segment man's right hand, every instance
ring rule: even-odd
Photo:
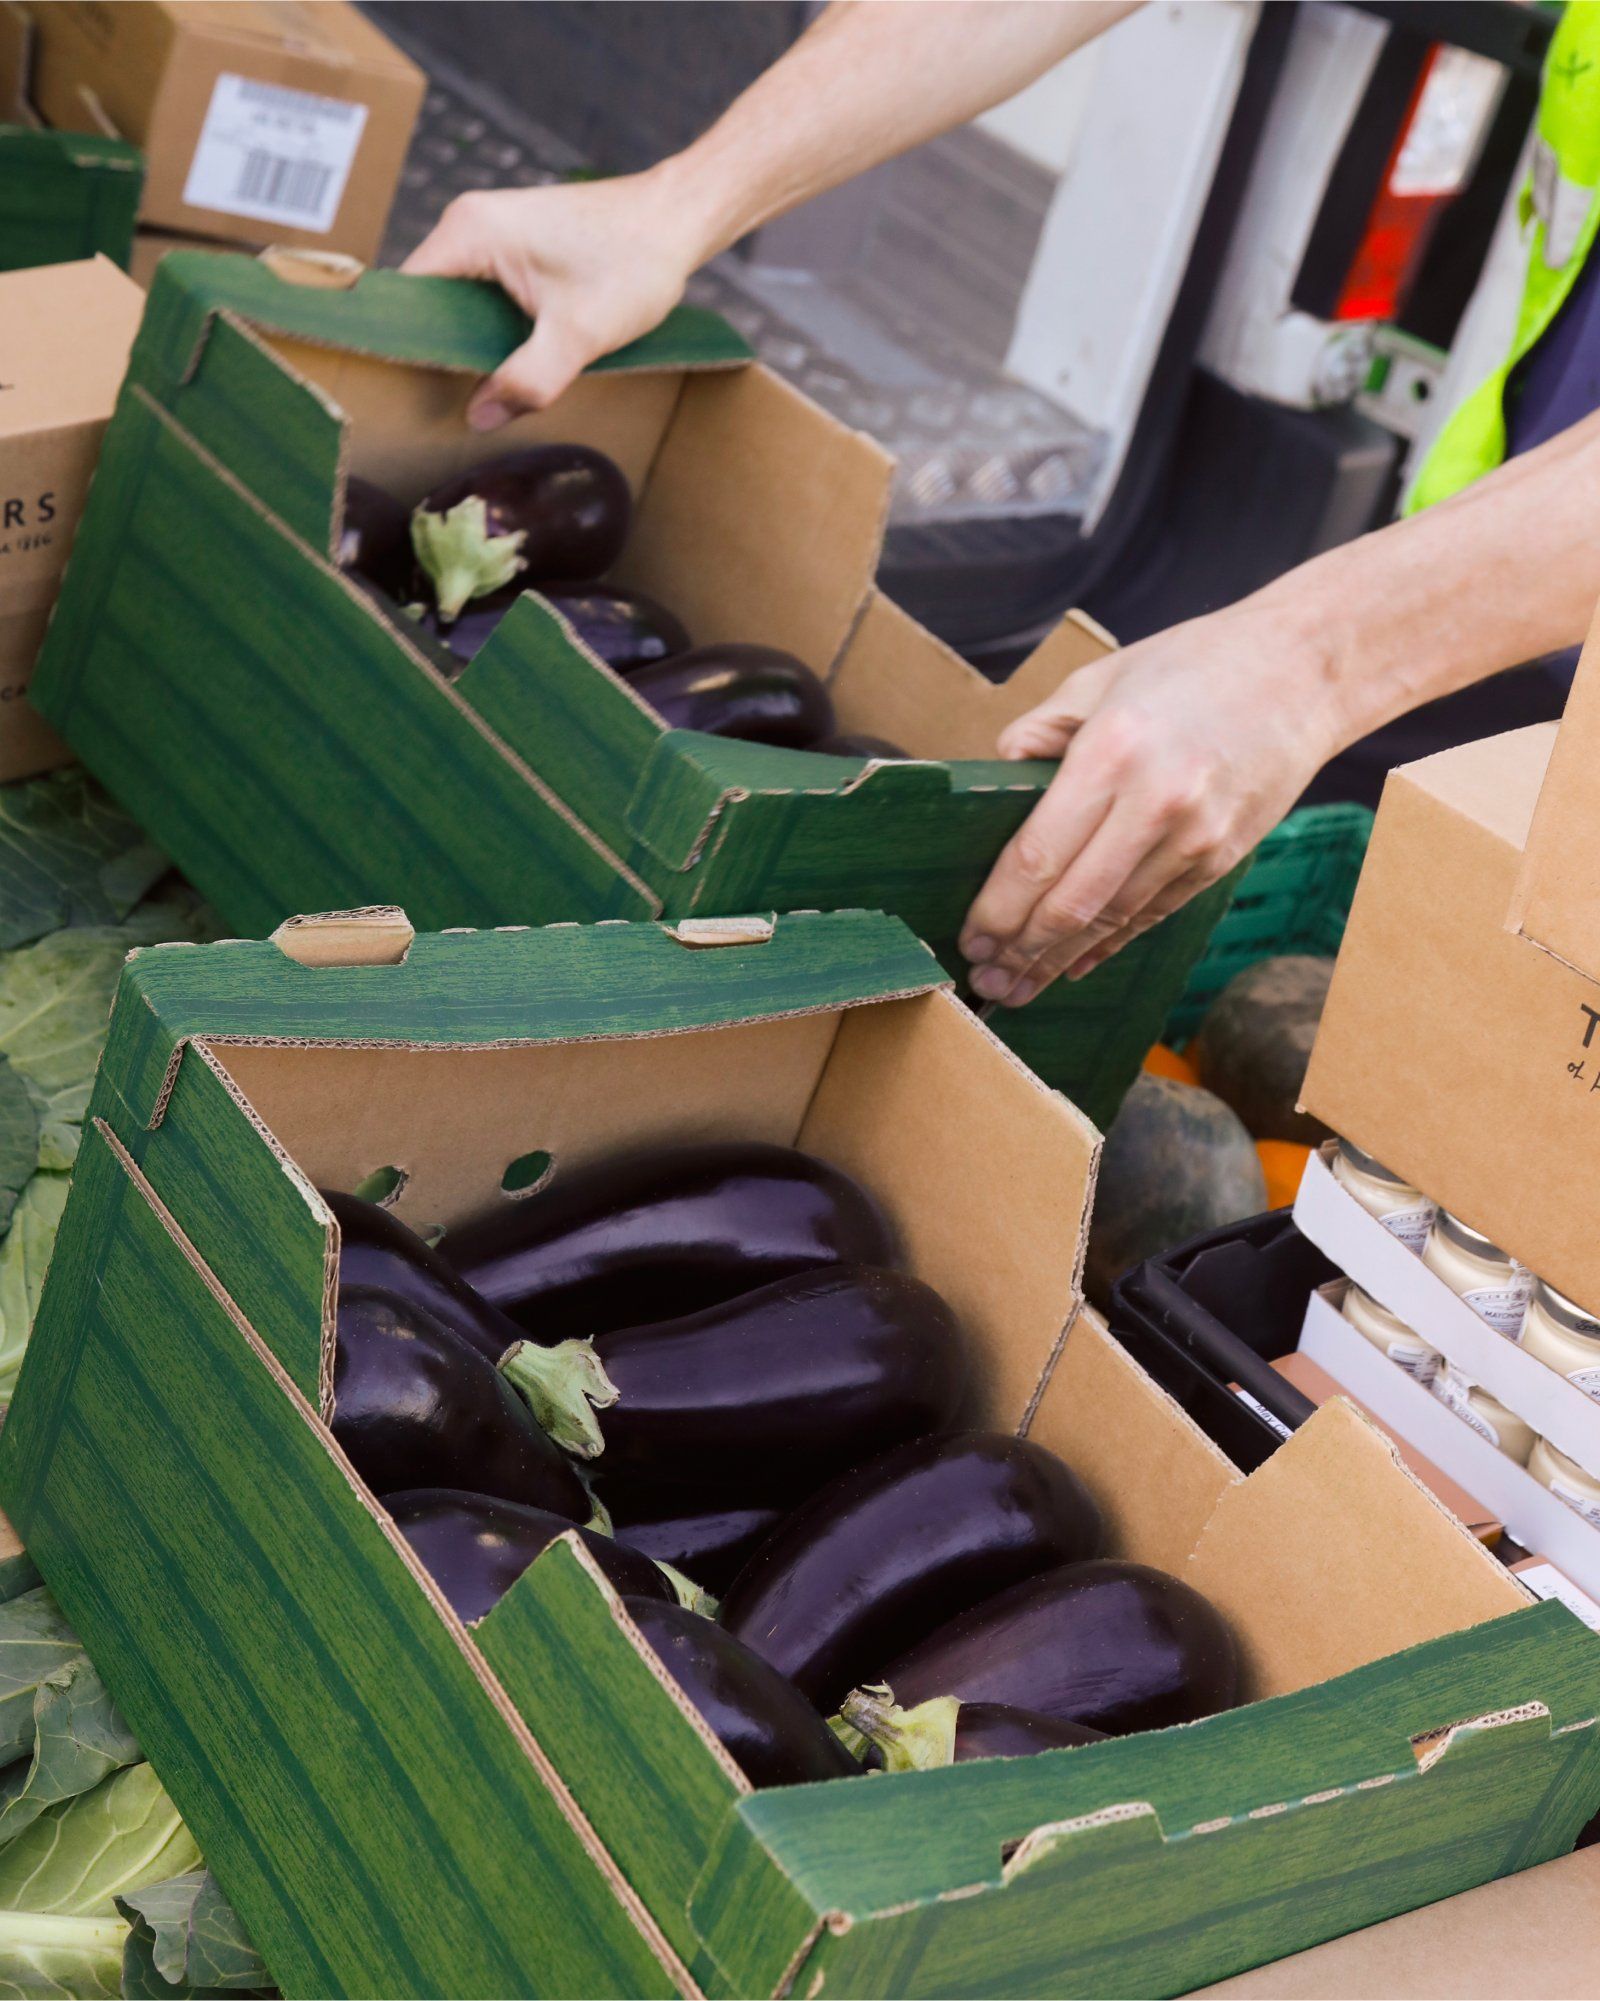
[[[667,173],[659,170],[604,181],[461,195],[402,267],[413,274],[484,279],[497,282],[535,322],[531,336],[477,390],[469,407],[468,420],[477,430],[492,430],[524,411],[541,409],[553,402],[588,364],[654,328],[681,298],[687,279],[705,254],[702,240],[684,224],[692,206],[676,195]]]

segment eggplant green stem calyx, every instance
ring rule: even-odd
[[[489,532],[486,503],[481,495],[470,495],[442,514],[420,505],[411,516],[411,541],[417,559],[433,583],[440,615],[446,623],[454,620],[470,600],[487,595],[511,582],[525,566],[521,553],[526,539],[525,530],[497,536]]]
[[[616,1404],[620,1396],[589,1339],[571,1339],[547,1348],[526,1340],[511,1347],[499,1362],[500,1371],[525,1400],[539,1424],[556,1444],[583,1460],[598,1458],[604,1449],[604,1439],[595,1413]]]
[[[953,1764],[959,1699],[949,1696],[934,1697],[907,1710],[898,1706],[888,1685],[878,1684],[854,1690],[842,1703],[840,1721],[882,1751],[886,1770],[891,1773],[935,1768]]]
[[[657,1560],[657,1568],[663,1572],[676,1595],[680,1608],[714,1621],[721,1602],[671,1564]]]

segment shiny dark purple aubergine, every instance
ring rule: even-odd
[[[834,718],[831,699],[822,681],[800,661],[778,649],[748,644],[727,643],[701,647],[630,673],[628,682],[669,727],[788,748],[805,748],[832,731]]]
[[[419,1486],[464,1489],[550,1511],[574,1522],[588,1521],[593,1506],[571,1462],[546,1438],[510,1385],[486,1359],[442,1319],[398,1292],[344,1287],[338,1299],[332,1433],[363,1480],[378,1497]]]
[[[625,476],[605,454],[578,444],[542,444],[496,458],[440,484],[413,509],[410,532],[416,558],[429,579],[442,618],[453,621],[470,600],[488,595],[518,580],[531,584],[586,581],[601,576],[620,556],[631,524],[632,502]]]
[[[468,1624],[484,1616],[531,1564],[559,1535],[574,1531],[607,1578],[624,1595],[674,1600],[673,1588],[654,1562],[605,1536],[550,1511],[455,1489],[419,1489],[390,1494],[385,1501],[389,1514],[459,1617]]]
[[[549,1187],[448,1232],[440,1247],[445,1260],[484,1298],[498,1306],[535,1339],[548,1343],[673,1318],[719,1304],[783,1276],[845,1262],[892,1267],[899,1262],[894,1233],[878,1204],[848,1175],[796,1149],[763,1142],[732,1141],[643,1149],[558,1173]]]
[[[643,593],[596,582],[580,589],[549,588],[542,593],[550,605],[570,624],[580,641],[612,670],[626,676],[689,651],[691,642],[687,631],[669,609]]]
[[[384,1289],[407,1298],[417,1306],[443,1318],[455,1335],[466,1340],[490,1363],[497,1363],[510,1347],[523,1338],[523,1330],[479,1294],[426,1242],[384,1207],[341,1191],[321,1190],[322,1198],[334,1215],[340,1229],[339,1286],[343,1289]]]
[[[616,1541],[659,1563],[668,1563],[713,1595],[722,1593],[757,1546],[783,1519],[782,1508],[756,1507],[709,1495],[697,1486],[669,1486],[607,1479],[603,1459],[596,1468],[598,1497],[611,1514]]]
[[[346,479],[343,514],[336,554],[338,568],[376,586],[394,600],[404,602],[410,594],[416,569],[411,543],[409,510],[388,491],[356,475]]]
[[[901,1443],[949,1425],[960,1404],[969,1371],[966,1348],[954,1315],[934,1288],[904,1273],[855,1264],[796,1274],[682,1318],[627,1328],[554,1348],[530,1342],[507,1370],[544,1428],[559,1443],[632,1480],[694,1486],[746,1504],[777,1506],[801,1501],[834,1475]],[[591,1409],[586,1390],[596,1359],[604,1373],[606,1398]]]
[[[1113,1735],[1186,1723],[1233,1706],[1239,1697],[1239,1651],[1232,1631],[1215,1607],[1192,1587],[1153,1567],[1102,1558],[1043,1572],[964,1611],[887,1664],[880,1677],[903,1709],[939,1696],[1017,1706]]]
[[[653,1599],[625,1599],[626,1608],[643,1637],[685,1697],[755,1787],[761,1788],[819,1781],[859,1773],[861,1767],[799,1691],[724,1630],[698,1615]]]
[[[724,1597],[720,1620],[830,1714],[853,1686],[882,1680],[886,1664],[959,1612],[1028,1577],[1094,1555],[1102,1534],[1099,1512],[1084,1485],[1066,1465],[1041,1446],[1005,1434],[969,1432],[917,1440],[840,1476],[794,1512],[754,1554]]]

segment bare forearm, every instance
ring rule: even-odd
[[[1600,593],[1600,412],[1549,442],[1504,466],[1446,502],[1338,548],[1280,579],[1237,608],[1237,614],[1267,619],[1289,634],[1303,659],[1316,661],[1317,680],[1304,691],[1313,703],[1324,704],[1337,749],[1423,702],[1584,639]]]
[[[1139,4],[1139,0],[835,0],[786,55],[758,79],[699,141],[653,171],[672,201],[691,216],[701,262],[754,227],[999,103]]]

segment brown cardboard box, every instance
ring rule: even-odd
[[[68,750],[26,700],[25,693],[142,310],[144,294],[104,257],[0,274],[0,783],[32,774],[67,760]]]
[[[372,260],[378,250],[406,149],[425,90],[424,74],[355,9],[335,0],[52,0],[32,6],[31,105],[46,124],[62,129],[105,132],[131,140],[147,153],[147,171],[141,217],[147,224],[249,245],[300,243]]]
[[[1540,725],[1439,754],[1390,773],[1304,1087],[1305,1108],[1448,1207],[1585,1307],[1600,1308],[1600,1145],[1600,905],[1594,889],[1600,838],[1600,640],[1591,632],[1561,729]]]
[[[1500,2001],[1500,1997],[1546,1997],[1546,2001],[1585,2001],[1600,1991],[1600,1848],[1592,1847],[1389,1920],[1195,1992],[1222,2001],[1382,2001]]]
[[[1398,1434],[1310,1357],[1296,1352],[1273,1361],[1272,1367],[1318,1407],[1333,1397],[1344,1396],[1387,1437],[1396,1449],[1403,1464],[1476,1538],[1492,1549],[1499,1541],[1504,1530],[1491,1509],[1475,1499],[1457,1481]]]

